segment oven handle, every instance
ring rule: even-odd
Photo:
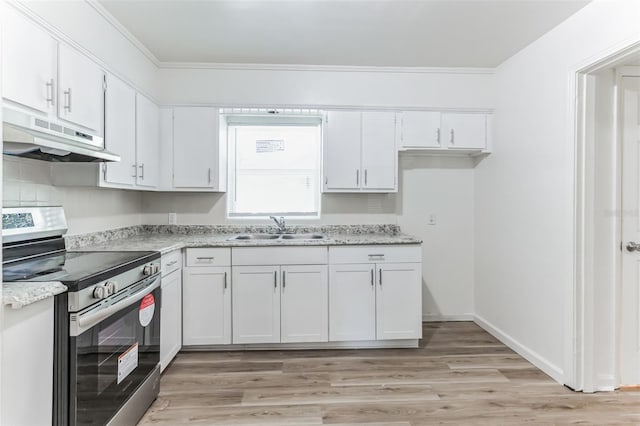
[[[107,307],[94,313],[87,314],[78,316],[76,323],[76,327],[72,327],[71,334],[73,336],[77,336],[99,323],[106,318],[126,308],[139,301],[147,295],[151,293],[161,285],[161,278],[158,276],[151,284],[145,287],[139,292],[135,293],[113,305]]]

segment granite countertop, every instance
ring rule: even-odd
[[[164,254],[187,247],[210,247],[325,246],[348,245],[376,245],[421,244],[421,240],[412,236],[400,233],[398,225],[344,225],[292,227],[288,231],[295,233],[324,233],[328,238],[315,240],[230,240],[234,235],[250,233],[273,233],[273,227],[265,226],[244,226],[222,225],[201,226],[175,225],[146,225],[135,227],[123,228],[104,232],[66,237],[68,250],[85,251],[159,251]]]
[[[8,305],[14,309],[18,309],[56,295],[67,291],[67,287],[59,282],[11,282],[9,283],[3,283],[2,301],[4,305]]]

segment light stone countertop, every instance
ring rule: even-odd
[[[8,283],[3,283],[2,301],[4,305],[8,305],[15,310],[23,307],[62,293],[67,292],[67,287],[59,282],[12,282]]]

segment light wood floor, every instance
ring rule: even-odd
[[[159,397],[141,421],[140,425],[226,424],[277,425],[326,424],[343,425],[351,424],[385,425],[479,424],[492,425],[543,424],[640,424],[640,392],[622,392],[587,394],[573,392],[560,385],[471,322],[429,323],[424,325],[424,336],[419,349],[228,352],[200,352],[180,353],[163,375]]]

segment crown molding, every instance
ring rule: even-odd
[[[84,0],[90,6],[110,24],[115,29],[124,37],[136,48],[153,63],[156,67],[160,67],[161,63],[157,57],[134,35],[123,25],[107,10],[96,0]]]
[[[390,73],[436,74],[495,74],[495,68],[437,67],[407,67],[373,66],[321,65],[289,64],[265,64],[243,63],[214,63],[192,62],[159,62],[158,67],[161,69],[198,69],[221,70],[276,71],[297,71],[320,72],[367,72]]]

